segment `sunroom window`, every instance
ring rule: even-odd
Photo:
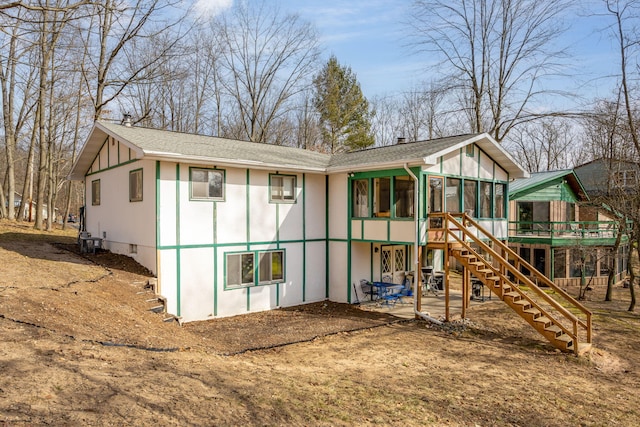
[[[352,187],[353,207],[352,205],[353,213],[352,211],[353,217],[360,218],[367,217],[369,216],[368,201],[368,181],[369,180],[365,179],[352,180]]]
[[[395,214],[396,217],[401,218],[412,217],[414,214],[414,181],[408,176],[396,176],[394,179],[394,192]]]
[[[375,217],[390,217],[390,198],[391,194],[390,183],[390,177],[384,177],[382,178],[374,178],[374,205],[373,209]]]

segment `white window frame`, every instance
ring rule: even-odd
[[[143,168],[132,170],[129,173],[129,201],[134,202],[143,201]]]
[[[293,175],[272,174],[270,177],[270,202],[283,203],[296,203],[297,183],[297,176]],[[289,182],[290,186],[289,185],[290,191],[287,195],[287,189],[286,182]]]
[[[223,201],[225,196],[225,171],[221,169],[215,169],[192,167],[190,170],[190,200],[217,201]],[[220,195],[213,195],[210,193],[211,185],[206,185],[206,189],[207,195],[198,195],[194,194],[194,189],[200,188],[194,183],[202,183],[207,184],[211,182],[213,174],[219,176],[220,182]],[[200,172],[205,173],[206,181],[194,181],[194,172]]]
[[[235,289],[253,286],[255,285],[255,252],[230,252],[225,254],[225,289]],[[250,257],[251,259],[251,281],[244,281],[243,262],[248,261],[243,258]],[[231,283],[231,277],[238,277],[240,283]],[[231,261],[231,259],[236,257],[240,257],[239,263]],[[234,271],[232,276],[232,267],[237,267],[237,271]],[[232,265],[237,263],[237,266]]]
[[[92,205],[95,206],[99,206],[101,203],[101,199],[100,195],[101,189],[101,184],[100,179],[96,179],[98,180],[93,180],[91,183],[91,195]]]
[[[282,248],[278,250],[262,251],[258,252],[258,284],[261,285],[268,284],[281,283],[285,281],[285,252]],[[280,266],[281,272],[279,277],[274,278],[273,265],[273,254],[280,254],[281,265]],[[262,278],[263,270],[263,260],[270,263],[266,264],[269,268],[268,274],[268,278]]]

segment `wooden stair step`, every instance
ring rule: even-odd
[[[555,340],[558,341],[565,343],[567,348],[572,347],[573,345],[573,339],[568,335],[564,333],[555,337]]]
[[[533,307],[531,307],[531,308],[523,310],[523,313],[529,314],[533,316],[535,320],[541,313],[537,308]]]
[[[161,313],[165,311],[165,306],[163,305],[157,305],[159,306],[154,306],[149,308],[149,311],[151,311],[155,313]]]
[[[514,291],[510,292],[503,293],[503,296],[507,297],[516,298],[520,298],[521,296],[521,294],[517,292],[512,292]]]
[[[545,316],[540,316],[535,318],[534,317],[534,322],[537,322],[542,323],[546,325],[552,323],[552,320]]]
[[[486,280],[496,281],[496,282],[500,280],[500,277],[499,276],[491,275],[492,276],[488,276],[487,275]]]
[[[489,269],[479,269],[478,268],[477,273],[486,274],[484,275],[488,274],[493,273],[493,270]]]
[[[523,310],[531,307],[531,304],[525,299],[519,299],[521,300],[517,300],[513,301],[513,304],[520,306],[524,309]]]
[[[560,336],[563,332],[561,328],[554,324],[552,324],[550,325],[545,327],[545,331],[547,331],[552,332],[556,334],[556,338]]]

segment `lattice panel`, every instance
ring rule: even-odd
[[[392,267],[391,250],[382,250],[381,254],[381,258],[382,272],[383,274],[392,272]]]
[[[403,271],[405,266],[405,252],[401,250],[397,250],[395,253],[395,271]]]

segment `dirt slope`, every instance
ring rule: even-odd
[[[556,352],[497,300],[472,308],[466,327],[438,329],[417,321],[398,321],[385,314],[363,311],[354,306],[326,303],[185,325],[162,322],[159,315],[149,312],[143,285],[149,274],[128,259],[105,253],[83,258],[67,250],[74,241],[73,233],[35,233],[29,228],[0,221],[0,426],[45,425],[324,425],[566,426],[637,425],[639,414],[640,318],[627,310],[627,289],[616,288],[614,303],[601,303],[597,288],[589,305],[596,311],[596,350],[586,359]]]

